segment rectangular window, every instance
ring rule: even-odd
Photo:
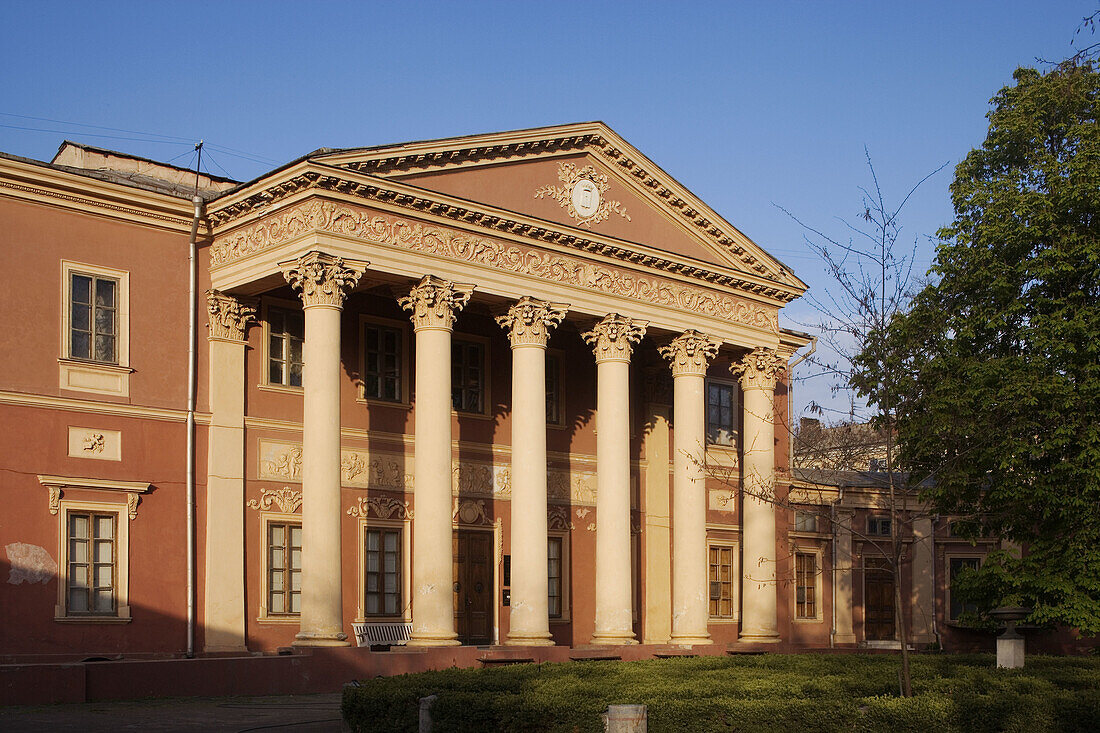
[[[560,425],[562,421],[561,392],[561,362],[558,355],[548,353],[546,357],[545,375],[546,389],[546,419],[548,425]]]
[[[304,335],[304,313],[299,310],[293,310],[271,306],[267,310],[268,334],[268,384],[301,387],[302,381]]]
[[[117,569],[116,530],[118,518],[116,514],[98,513],[68,512],[67,586],[66,601],[68,615],[115,615],[117,611],[116,586]]]
[[[795,515],[794,529],[798,532],[818,532],[818,516],[812,512],[796,510]]]
[[[707,381],[707,444],[731,446],[735,445],[735,412],[734,407],[736,399],[735,384]]]
[[[484,362],[484,345],[477,342],[455,340],[452,344],[452,406],[455,411],[482,414],[484,410],[484,393],[485,385]]]
[[[364,361],[363,378],[364,398],[395,402],[401,402],[403,398],[401,378],[402,377],[403,329],[371,323],[366,323],[363,328],[364,348]]]
[[[548,540],[548,605],[550,618],[561,618],[563,610],[563,537],[550,536]]]
[[[401,574],[401,530],[397,528],[375,528],[367,527],[364,532],[364,556],[365,562],[364,575],[364,611],[366,616],[400,616],[403,611],[401,592],[402,585]]]
[[[891,518],[883,516],[872,516],[868,518],[868,535],[873,536],[891,536]]]
[[[110,364],[117,364],[119,360],[118,349],[119,326],[118,322],[119,298],[119,283],[117,279],[70,271],[69,354],[71,358]]]
[[[734,613],[733,604],[733,548],[722,546],[709,546],[709,615],[713,618],[732,618]]]
[[[980,558],[974,557],[951,557],[949,561],[949,578],[952,584],[959,572],[966,568],[977,570],[980,566]],[[956,598],[956,594],[952,592],[949,585],[950,604],[949,609],[949,620],[955,621],[966,612],[977,613],[977,604],[965,604]]]
[[[267,524],[268,530],[268,590],[268,604],[267,611],[269,615],[280,615],[299,614],[301,610],[301,585],[302,529],[300,523],[281,523],[271,522]]]
[[[817,578],[816,555],[807,553],[796,553],[795,557],[796,583],[796,618],[803,619],[817,619],[817,609],[816,596]]]

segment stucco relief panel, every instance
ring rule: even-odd
[[[658,305],[676,308],[778,333],[778,311],[722,292],[707,290],[660,277],[643,275],[561,254],[540,251],[447,228],[408,221],[335,202],[314,200],[293,206],[284,212],[225,237],[211,247],[211,267],[218,267],[247,257],[312,231],[330,232],[421,253],[472,263]]]
[[[341,452],[341,482],[343,486],[398,492],[413,492],[412,456],[398,453],[360,450],[344,448]],[[509,464],[496,461],[463,460],[453,462],[452,489],[454,495],[469,498],[511,500],[511,469]],[[259,479],[286,482],[301,482],[302,444],[271,440],[259,440]],[[596,505],[596,473],[578,469],[548,469],[548,500],[551,504]]]

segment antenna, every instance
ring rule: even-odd
[[[205,141],[201,140],[195,145],[195,150],[197,151],[198,155],[196,166],[195,191],[195,195],[198,196],[199,182],[199,178],[201,167],[201,163],[202,149]]]

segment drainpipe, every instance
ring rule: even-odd
[[[198,228],[203,211],[203,199],[196,192],[192,199],[194,214],[190,235],[188,260],[189,268],[188,380],[186,427],[186,504],[187,606],[186,610],[187,638],[186,656],[191,659],[194,655],[195,635],[195,447],[196,365],[197,300],[196,244]]]

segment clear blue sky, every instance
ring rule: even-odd
[[[868,183],[863,147],[869,149],[887,196],[897,197],[942,162],[951,164],[923,187],[906,208],[904,240],[922,239],[952,219],[947,189],[954,165],[984,138],[989,97],[1008,82],[1015,67],[1065,57],[1080,19],[1100,7],[1095,0],[907,2],[576,2],[561,0],[494,2],[20,2],[0,0],[0,151],[48,161],[65,138],[187,165],[198,138],[212,144],[209,171],[244,180],[317,148],[369,145],[598,119],[604,121],[817,289],[827,286],[821,265],[802,243],[803,231],[775,206],[779,204],[809,223],[843,235],[837,216],[853,220],[861,212],[859,186]],[[827,398],[826,385],[814,379],[797,386],[798,404]],[[794,304],[787,326],[810,317],[805,305]],[[926,270],[933,248],[924,242],[919,269]],[[244,152],[265,162],[232,156],[225,149]]]

